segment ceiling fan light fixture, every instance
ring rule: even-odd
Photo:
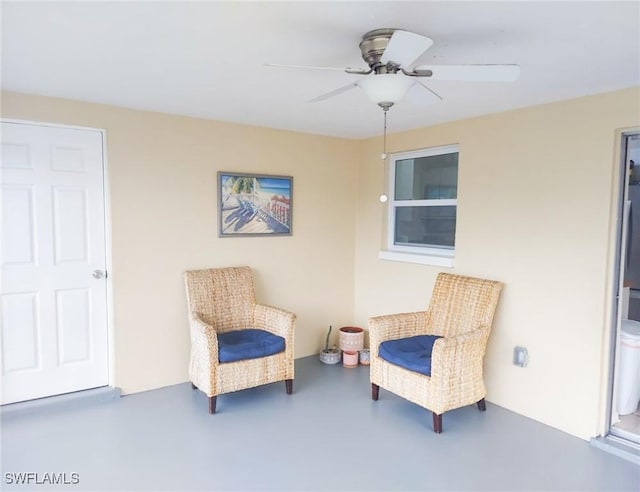
[[[415,84],[415,80],[400,73],[394,74],[378,74],[365,77],[357,82],[357,85],[362,88],[371,101],[382,107],[386,106],[389,107],[403,99],[410,87]]]

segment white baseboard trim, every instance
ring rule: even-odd
[[[94,403],[113,400],[120,398],[121,394],[120,388],[106,386],[97,388],[32,400],[4,405],[0,409],[0,415],[4,417],[12,415],[24,414],[26,412],[31,412],[43,409],[49,410],[53,408],[68,407],[72,407],[89,403]]]

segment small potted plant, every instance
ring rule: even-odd
[[[370,349],[364,348],[360,351],[359,356],[359,363],[362,365],[370,365]]]
[[[327,336],[326,335],[325,347],[320,353],[320,359],[322,363],[329,364],[337,364],[340,360],[340,350],[336,348],[329,348],[329,343],[330,335],[332,330],[332,326],[329,326],[329,330]]]

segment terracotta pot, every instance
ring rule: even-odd
[[[343,354],[343,366],[347,368],[353,368],[357,367],[358,363],[358,352],[356,351],[344,351]]]
[[[364,348],[364,332],[363,328],[346,326],[339,329],[339,346],[342,351],[353,351],[358,352]]]

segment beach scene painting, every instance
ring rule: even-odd
[[[292,215],[292,191],[293,177],[287,176],[255,175],[251,174],[224,172],[218,172],[219,222],[219,236],[291,235]]]

